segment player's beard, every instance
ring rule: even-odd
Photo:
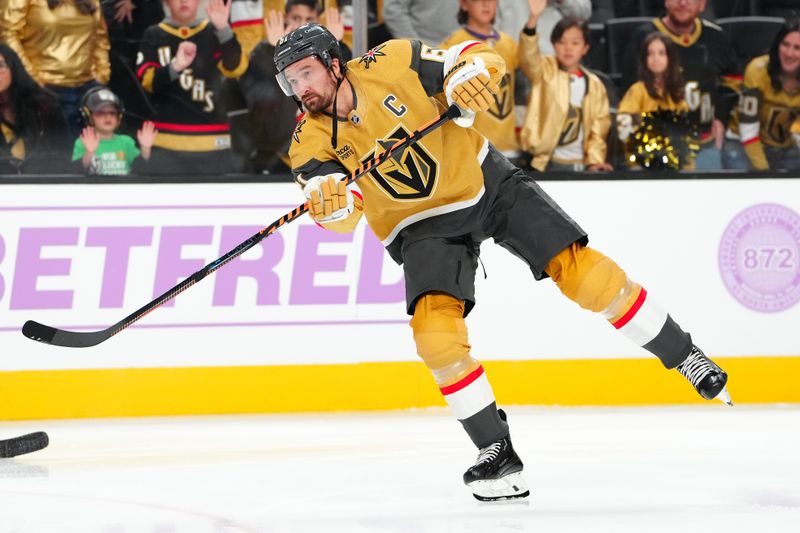
[[[312,91],[304,98],[301,100],[304,106],[309,112],[316,113],[326,111],[330,108],[332,113],[332,106],[338,85],[332,75],[327,79],[328,83],[327,89],[328,93]],[[309,96],[313,97],[309,101]]]
[[[307,97],[302,100],[303,105],[309,112],[316,113],[326,110],[333,105],[333,95],[325,96],[317,93],[313,93],[309,95],[311,98]]]

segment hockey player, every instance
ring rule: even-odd
[[[232,170],[230,147],[230,128],[219,106],[218,90],[223,76],[237,78],[247,69],[247,60],[229,25],[230,0],[209,0],[205,9],[209,19],[197,19],[200,0],[165,0],[171,15],[161,23],[150,27],[144,33],[137,63],[137,74],[144,88],[151,96],[156,113],[153,119],[159,132],[155,140],[150,168],[158,168],[162,171],[203,174],[222,174]]]
[[[471,40],[446,49],[431,48],[418,41],[392,40],[376,47],[359,58],[343,64],[335,38],[321,26],[310,23],[295,30],[280,40],[274,57],[283,91],[299,100],[308,111],[295,130],[290,151],[293,173],[308,199],[311,217],[322,227],[339,232],[351,232],[363,215],[394,260],[403,265],[408,313],[418,354],[429,368],[447,402],[479,451],[478,460],[463,476],[478,500],[522,498],[529,494],[522,475],[523,463],[513,449],[505,416],[496,406],[491,386],[481,364],[472,357],[464,318],[475,305],[474,282],[480,243],[489,237],[527,263],[536,279],[551,277],[566,296],[609,320],[616,329],[655,354],[668,369],[677,368],[704,398],[729,400],[725,386],[728,376],[693,344],[690,336],[611,260],[587,246],[588,236],[531,178],[508,162],[471,124],[476,114],[490,107],[506,68],[500,56],[485,44]],[[459,104],[463,116],[448,123],[347,187],[337,180],[444,110],[446,102]]]

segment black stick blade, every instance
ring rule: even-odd
[[[37,451],[47,447],[49,443],[49,436],[44,432],[35,432],[14,438],[5,440],[0,440],[0,458],[9,458]]]
[[[68,347],[78,348],[94,346],[110,338],[113,334],[108,329],[95,332],[77,332],[62,330],[45,325],[29,319],[23,326],[22,331],[23,335],[30,339],[47,344]]]

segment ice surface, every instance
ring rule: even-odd
[[[42,429],[50,433],[50,448],[13,459],[0,459],[0,532],[116,533],[373,532],[399,533],[575,532],[784,533],[800,531],[800,406],[724,406],[716,402],[705,406],[672,408],[578,408],[512,407],[508,409],[514,445],[525,462],[531,497],[524,501],[489,504],[476,501],[461,483],[461,474],[477,454],[458,423],[444,410],[318,415],[281,415],[16,422],[0,423],[0,439]]]

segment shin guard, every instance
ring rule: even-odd
[[[558,254],[548,265],[546,270],[564,294],[584,308],[602,314],[621,333],[658,357],[666,368],[674,368],[686,358],[692,347],[691,337],[678,326],[671,317],[650,298],[646,290],[628,278],[624,271],[609,258],[590,248],[574,244]]]
[[[480,363],[471,357],[466,327],[463,317],[464,306],[463,302],[446,293],[427,293],[417,301],[411,322],[418,353],[432,373],[446,401],[477,447],[484,447],[508,435],[508,425],[499,418],[492,389]]]

